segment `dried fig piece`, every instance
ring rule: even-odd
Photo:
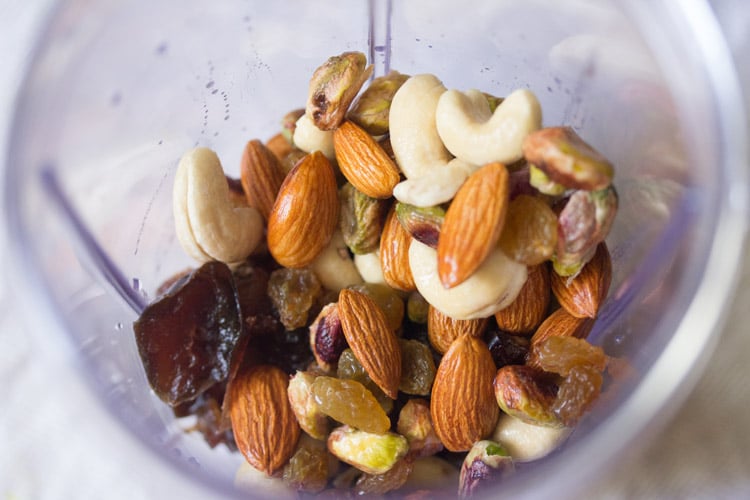
[[[226,264],[214,261],[204,264],[193,272],[183,283],[149,305],[133,325],[138,348],[149,383],[157,395],[171,407],[194,399],[213,385],[227,379],[231,354],[242,332],[239,303],[232,273]]]

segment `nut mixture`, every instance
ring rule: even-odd
[[[188,151],[179,162],[173,190],[174,229],[184,250],[202,265],[169,280],[134,325],[137,343],[152,390],[180,416],[193,415],[208,444],[236,448],[247,460],[237,484],[248,484],[252,469],[291,490],[308,493],[430,495],[431,488],[450,488],[464,498],[493,487],[520,463],[537,459],[555,450],[613,380],[608,355],[585,340],[609,291],[613,265],[605,241],[617,210],[612,164],[568,127],[542,127],[541,106],[532,92],[520,89],[501,99],[477,90],[447,90],[436,76],[392,73],[372,79],[364,54],[347,52],[329,59],[313,73],[306,105],[283,116],[279,132],[266,142],[251,139],[243,149],[239,181],[226,176],[217,154],[205,147]]]

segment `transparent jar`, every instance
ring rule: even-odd
[[[499,96],[521,87],[534,90],[542,105],[545,125],[570,125],[614,162],[621,211],[608,241],[614,264],[613,286],[589,340],[630,361],[638,373],[632,383],[598,406],[559,452],[518,472],[495,493],[515,498],[571,495],[630,446],[656,430],[692,387],[712,346],[733,286],[744,236],[747,199],[745,125],[735,71],[718,27],[705,3],[644,2],[538,1],[314,1],[129,2],[72,0],[61,3],[50,18],[19,99],[6,169],[5,216],[14,245],[12,270],[23,296],[35,304],[46,346],[73,348],[95,393],[114,420],[144,445],[137,467],[156,467],[167,477],[219,495],[236,496],[233,480],[242,455],[208,447],[197,434],[186,434],[165,405],[151,393],[141,366],[130,325],[164,279],[193,264],[177,244],[172,223],[171,187],[177,161],[185,150],[201,144],[217,151],[228,174],[237,176],[242,148],[249,138],[267,139],[276,133],[281,115],[305,104],[309,75],[326,57],[349,49],[366,52],[380,75],[392,68],[407,74],[434,73],[450,88],[477,88]]]

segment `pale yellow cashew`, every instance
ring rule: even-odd
[[[425,177],[434,168],[446,165],[453,157],[445,147],[438,133],[435,123],[435,113],[438,101],[446,89],[438,78],[429,74],[419,74],[411,77],[401,86],[392,99],[389,116],[390,141],[397,162],[401,170],[407,178]]]
[[[492,251],[482,264],[470,277],[460,284],[448,289],[442,286],[437,269],[437,251],[413,239],[409,249],[409,262],[417,289],[428,302],[444,314],[455,319],[474,319],[488,317],[511,303],[517,296],[527,279],[527,267],[512,260],[497,248]]]
[[[524,422],[517,418],[506,414],[502,414],[491,439],[501,444],[515,461],[522,462],[527,462],[539,459],[549,454],[560,446],[572,432],[572,428],[566,427],[551,427],[535,425]]]
[[[467,178],[477,167],[456,158],[444,165],[433,169],[428,175],[406,179],[395,186],[393,195],[398,201],[420,207],[429,207],[450,201]]]
[[[183,155],[177,169],[173,191],[173,210],[178,240],[189,255],[200,261],[217,260],[228,264],[242,262],[257,246],[263,237],[263,219],[258,210],[251,207],[234,207],[230,199],[227,180],[218,157],[213,151],[207,148],[196,148]]]
[[[310,153],[317,150],[321,151],[326,158],[330,160],[335,160],[335,154],[333,142],[333,130],[328,130],[324,131],[317,128],[311,119],[305,114],[297,120],[293,137],[293,142],[295,146],[305,152]]]
[[[535,95],[529,90],[522,89],[512,92],[492,113],[486,98],[481,92],[474,90],[465,93],[455,90],[449,90],[441,95],[435,112],[436,128],[445,147],[455,156],[469,163],[482,165],[493,162],[512,163],[522,159],[522,144],[525,137],[530,133],[540,128],[542,121],[541,107]]]
[[[365,254],[354,254],[354,263],[359,274],[366,283],[375,283],[386,284],[381,265],[379,250]]]
[[[329,290],[337,292],[352,285],[361,284],[363,280],[358,271],[349,253],[341,231],[336,231],[328,244],[313,261],[309,266],[325,288]]]

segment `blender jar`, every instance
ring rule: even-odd
[[[243,458],[222,448],[210,449],[197,433],[186,434],[169,409],[149,390],[130,326],[163,280],[194,264],[183,252],[174,236],[170,188],[179,157],[191,147],[206,146],[216,150],[228,174],[237,177],[242,146],[251,138],[266,140],[278,131],[278,120],[288,111],[305,105],[309,76],[327,57],[348,50],[365,51],[379,76],[392,68],[406,74],[435,73],[448,88],[476,88],[499,96],[526,87],[540,98],[545,126],[568,125],[614,162],[621,209],[608,241],[614,270],[610,294],[589,339],[612,355],[626,357],[638,373],[634,380],[597,406],[560,451],[533,465],[524,466],[497,491],[497,495],[530,496],[575,491],[638,437],[653,431],[679,403],[697,377],[732,288],[745,228],[746,184],[743,118],[734,67],[707,4],[667,2],[520,1],[317,1],[132,2],[71,0],[60,3],[51,15],[18,101],[6,171],[5,212],[14,247],[16,283],[24,283],[24,296],[44,305],[42,319],[55,326],[42,340],[53,348],[72,348],[93,391],[132,437],[145,443],[144,455],[168,462],[167,474],[185,473],[183,478],[228,496],[235,495],[234,476]]]

